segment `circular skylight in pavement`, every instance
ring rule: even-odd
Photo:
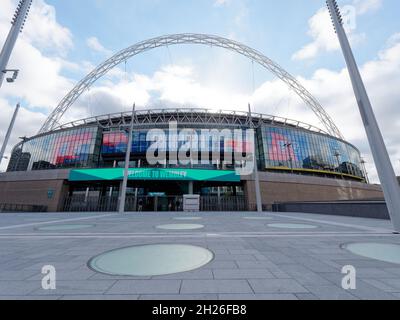
[[[167,225],[163,225],[157,226],[157,229],[168,230],[195,230],[204,228],[204,225],[196,224],[165,224]]]
[[[95,271],[108,275],[131,276],[153,276],[173,274],[197,269],[209,263],[214,257],[212,252],[204,248],[190,245],[168,244],[159,244],[157,245],[149,245],[129,247],[110,251],[93,258],[89,261],[88,266]]]
[[[383,243],[354,243],[348,244],[343,246],[343,248],[351,252],[356,255],[372,259],[396,264],[400,264],[400,245]]]

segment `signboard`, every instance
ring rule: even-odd
[[[53,189],[48,189],[47,194],[47,198],[49,199],[53,199],[55,192],[55,190]]]
[[[240,182],[240,177],[235,171],[215,170],[183,169],[170,169],[148,168],[136,168],[134,169],[129,169],[128,176],[129,180],[140,180],[163,181],[201,181],[224,182]],[[69,181],[73,182],[86,181],[122,181],[124,174],[124,168],[114,168],[112,169],[83,169],[73,170],[70,172]]]
[[[183,210],[186,212],[196,212],[200,211],[200,195],[184,195],[184,197]]]

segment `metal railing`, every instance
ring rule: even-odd
[[[128,212],[176,212],[183,211],[183,196],[140,196],[136,197],[131,195],[127,195],[125,209]],[[66,212],[116,212],[118,207],[118,196],[85,197],[84,195],[69,196],[64,200],[63,211]],[[201,196],[200,210],[205,212],[210,211],[222,212],[237,211],[248,211],[248,204],[245,196]]]
[[[11,213],[28,212],[32,212],[36,213],[43,212],[47,212],[49,207],[41,205],[36,205],[16,204],[0,204],[0,213]]]
[[[247,202],[245,196],[220,196],[222,197],[214,196],[202,196],[200,199],[200,211],[217,211],[221,212],[238,211],[248,211],[248,207]]]
[[[118,201],[118,197],[114,196],[110,197],[109,196],[97,197],[87,197],[87,198],[83,195],[75,195],[67,197],[64,201],[63,211],[66,212],[112,212],[117,211]]]

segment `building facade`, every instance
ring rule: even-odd
[[[51,211],[113,211],[117,208],[129,138],[128,128],[132,120],[133,126],[127,204],[127,211],[169,211],[182,210],[182,197],[186,194],[199,194],[201,198],[201,210],[209,211],[255,210],[254,175],[238,175],[235,169],[235,162],[226,161],[230,154],[234,160],[239,155],[243,157],[247,154],[247,148],[254,144],[263,198],[263,205],[267,210],[277,201],[323,201],[380,198],[382,194],[379,187],[367,184],[360,154],[356,147],[347,142],[329,135],[321,130],[300,122],[266,115],[235,112],[216,112],[200,109],[138,111],[134,117],[123,113],[103,116],[77,121],[25,140],[14,148],[6,173],[0,175],[0,204],[40,205]],[[150,137],[154,130],[165,132],[166,142],[157,148],[156,154],[162,153],[167,163],[152,164],[148,158],[148,152],[154,142]],[[27,185],[42,195],[34,197],[25,194]],[[182,150],[186,151],[186,162],[173,161]],[[211,134],[206,142],[203,138],[206,133],[221,133],[217,138]],[[188,132],[192,132],[190,140],[190,151],[186,150]],[[254,129],[253,139],[248,139],[247,132]],[[201,161],[196,160],[201,153]]]

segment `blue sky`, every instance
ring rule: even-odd
[[[320,56],[311,63],[300,63],[291,59],[291,55],[310,40],[307,34],[308,27],[307,22],[316,11],[325,5],[324,0],[309,0],[305,1],[291,0],[279,1],[267,0],[231,1],[224,5],[216,6],[214,0],[187,1],[183,0],[148,0],[144,1],[118,0],[113,1],[105,0],[51,0],[47,2],[56,8],[59,23],[69,28],[74,36],[74,49],[69,55],[73,60],[80,59],[100,62],[104,57],[94,54],[87,49],[86,39],[93,36],[97,37],[105,47],[115,52],[139,41],[164,34],[189,32],[214,34],[228,36],[234,33],[238,39],[259,50],[283,65],[291,72],[309,76],[317,67],[343,67],[343,59],[337,52],[324,56]],[[361,46],[354,48],[360,63],[374,58],[389,36],[399,31],[399,19],[393,12],[400,12],[400,3],[395,0],[386,0],[383,9],[358,17],[358,28],[368,34],[368,40]],[[352,3],[352,1],[338,1],[342,4]]]
[[[262,0],[58,0],[35,0],[25,29],[18,41],[9,66],[17,66],[22,70],[18,81],[12,85],[5,84],[0,91],[0,106],[5,115],[0,121],[0,139],[3,137],[15,103],[22,100],[23,106],[8,153],[19,135],[34,135],[47,116],[74,85],[97,65],[116,52],[140,41],[165,34],[194,32],[213,34],[234,39],[260,51],[290,72],[318,99],[335,121],[347,139],[358,147],[366,158],[373,181],[377,181],[375,169],[342,56],[323,0],[286,0],[280,1]],[[121,66],[99,81],[65,114],[62,123],[89,116],[129,109],[134,100],[141,108],[197,106],[210,108],[244,110],[250,101],[256,111],[297,119],[321,127],[321,123],[285,85],[261,67],[255,65],[253,83],[253,65],[249,60],[216,48],[193,46],[171,46],[146,53],[129,60],[126,67]],[[340,6],[354,7],[356,27],[348,32],[357,58],[397,171],[400,175],[400,112],[398,106],[400,102],[400,21],[398,15],[400,4],[399,0],[338,0]],[[0,44],[5,39],[17,0],[3,0],[0,15]]]

